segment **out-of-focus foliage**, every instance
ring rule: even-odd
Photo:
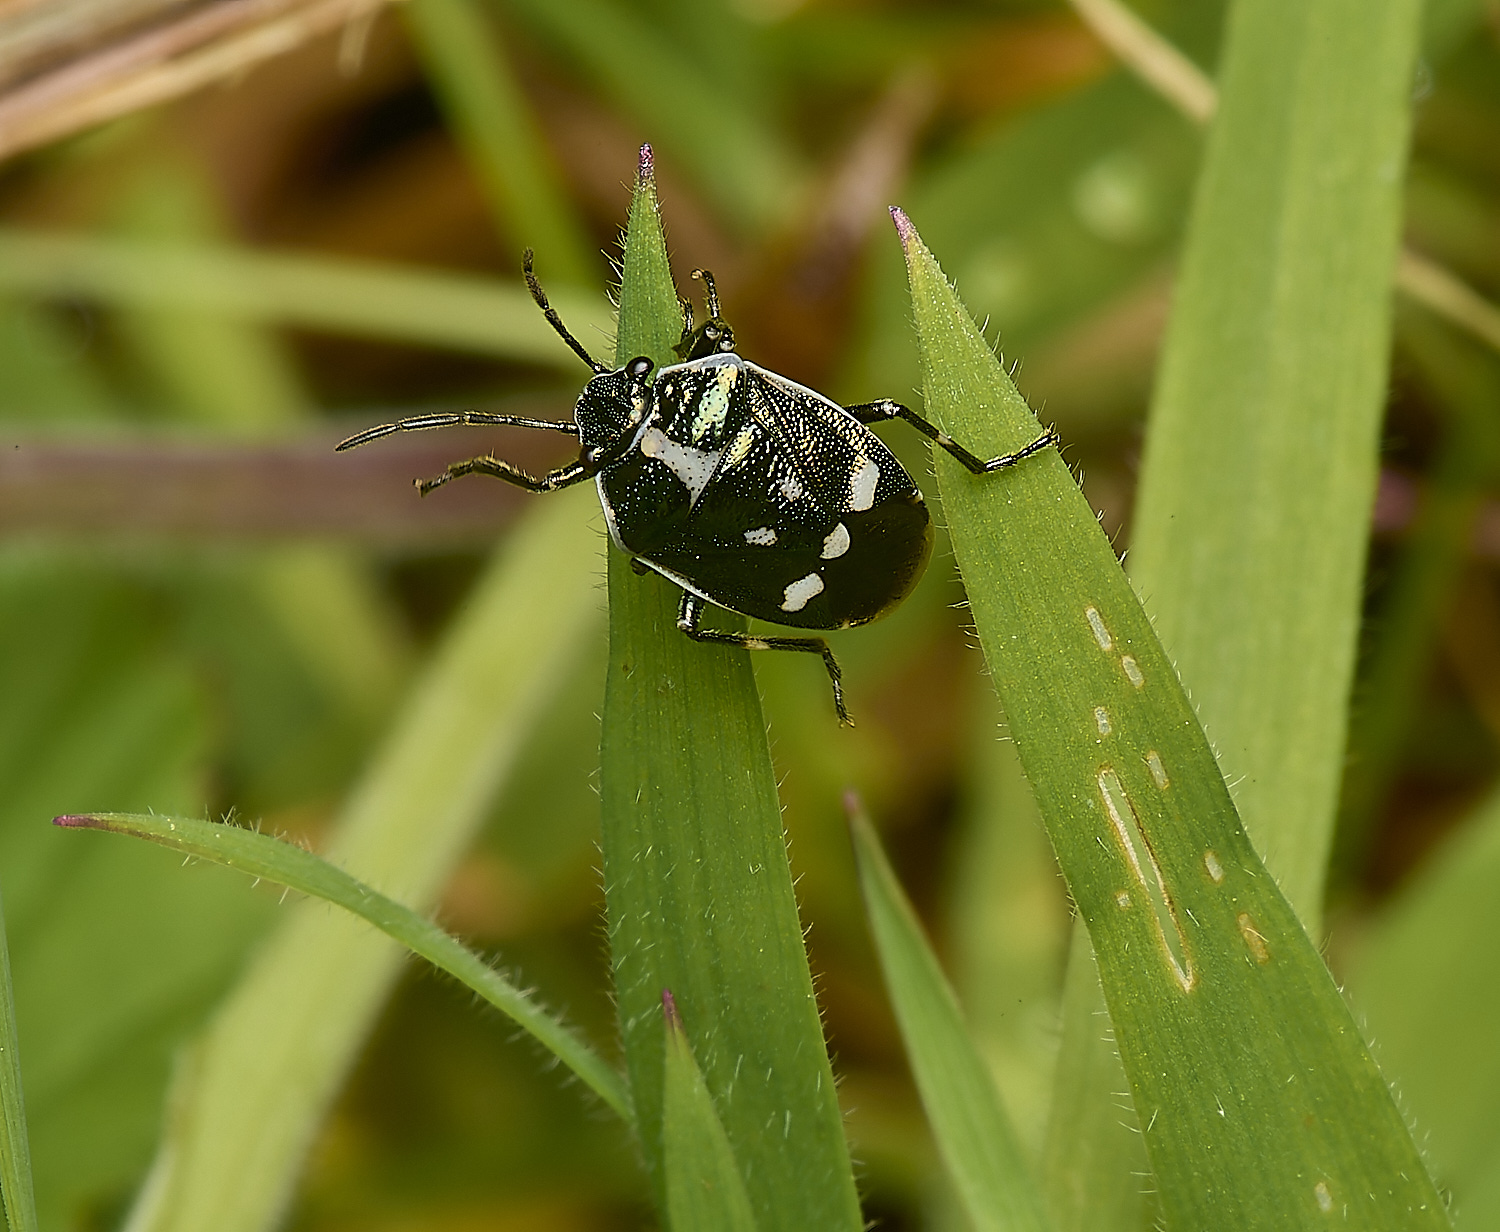
[[[286,913],[274,895],[154,849],[54,832],[50,816],[100,809],[243,815],[316,847],[480,570],[488,546],[466,535],[396,543],[358,527],[335,543],[285,531],[316,492],[280,504],[266,534],[216,539],[189,517],[157,533],[9,531],[6,518],[30,461],[136,442],[234,441],[249,460],[270,441],[325,439],[411,409],[495,407],[521,394],[563,416],[586,372],[533,361],[537,334],[479,349],[473,325],[443,315],[372,330],[381,269],[472,275],[515,297],[520,248],[535,244],[542,281],[577,304],[609,282],[639,142],[653,142],[675,270],[713,269],[745,355],[845,400],[914,399],[919,376],[904,274],[882,207],[901,201],[1043,416],[1056,422],[1085,492],[1124,552],[1145,406],[1204,139],[1121,68],[1067,7],[1035,0],[446,0],[317,40],[232,81],[0,165],[0,225],[106,240],[362,260],[371,300],[308,325],[294,303],[237,316],[65,288],[0,289],[0,858],[40,1215],[45,1232],[114,1228],[152,1162],[171,1073],[253,947]],[[1420,953],[1482,923],[1497,895],[1487,799],[1500,762],[1500,477],[1483,424],[1499,413],[1500,357],[1412,309],[1398,323],[1343,807],[1330,873],[1329,950],[1423,1139],[1465,1229],[1500,1228],[1499,1182],[1489,1001],[1443,991],[1494,987],[1494,947],[1470,947],[1446,984]],[[825,677],[800,655],[757,661],[803,918],[868,1216],[887,1228],[959,1228],[870,950],[839,798],[857,784],[942,957],[1027,1150],[1044,1150],[1069,910],[995,714],[945,542],[927,578],[901,610],[871,628],[833,635],[860,727],[841,732],[829,718]],[[652,1227],[647,1187],[627,1132],[539,1063],[538,1050],[449,984],[413,968],[381,1016],[310,1156],[291,1220],[301,1232],[362,1228],[597,1230]],[[503,960],[599,1043],[616,1039],[600,920],[597,771],[606,646],[598,636],[557,686],[440,903],[441,922]],[[1433,0],[1417,82],[1405,239],[1500,300],[1500,15],[1480,0]],[[1136,10],[1212,74],[1224,6],[1195,0],[1141,0]],[[550,253],[504,196],[511,181],[561,202]],[[505,432],[445,438],[453,458],[532,446]],[[508,108],[510,147],[464,125],[466,106]],[[935,500],[925,450],[897,428],[889,439]],[[117,489],[122,509],[158,498],[150,479]],[[461,63],[442,58],[443,38],[481,40]],[[611,340],[580,326],[585,345],[607,354]],[[516,505],[496,502],[497,537]]]

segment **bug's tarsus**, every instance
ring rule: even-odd
[[[784,650],[820,654],[831,683],[835,707],[841,725],[852,727],[855,723],[847,710],[843,698],[840,667],[832,651],[824,639],[819,637],[798,638],[753,636],[748,634],[701,628],[700,623],[705,603],[696,595],[684,590],[677,620],[678,629],[694,640],[734,646],[752,650]]]
[[[549,323],[574,352],[597,374],[608,373],[611,369],[594,358],[568,330],[555,310],[551,306],[533,271],[533,250],[527,248],[523,254],[523,273],[531,295]]]
[[[714,278],[711,272],[700,269],[693,269],[691,276],[704,282],[708,314],[710,318],[718,318],[720,314],[720,307]]]
[[[1022,449],[986,460],[978,457],[910,408],[891,400],[881,400],[875,402],[851,405],[844,408],[861,422],[867,424],[896,419],[906,422],[946,451],[972,473],[983,474],[1001,470],[1058,443],[1059,439],[1055,431],[1050,429]]]
[[[501,479],[534,493],[546,493],[570,486],[589,478],[597,472],[597,467],[578,461],[548,472],[542,476],[534,476],[509,463],[491,456],[483,456],[452,464],[442,474],[431,479],[414,481],[419,494],[423,496],[455,479],[474,474],[481,474]]]
[[[398,432],[416,431],[465,426],[510,426],[562,432],[575,436],[579,433],[577,424],[466,410],[462,412],[433,414],[413,417],[373,427],[344,440],[335,447],[336,451],[345,451]]]

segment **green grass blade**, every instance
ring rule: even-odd
[[[656,576],[636,577],[623,553],[609,552],[610,652],[602,735],[602,851],[615,985],[634,1106],[659,1205],[666,1202],[662,1168],[663,1058],[659,1016],[662,990],[669,987],[691,1012],[685,1027],[743,1175],[758,1224],[764,1228],[857,1231],[862,1222],[796,908],[766,732],[746,650],[693,643],[674,627],[680,591]],[[648,169],[638,184],[625,248],[618,355],[668,358],[682,326]]]
[[[1446,1228],[1442,1202],[1324,964],[1243,832],[1206,737],[1104,534],[1059,454],[1051,450],[998,475],[972,476],[940,452],[936,460],[944,507],[988,665],[1073,899],[1090,930],[1118,1044],[1170,1227],[1219,1229],[1321,1227],[1331,1213],[1365,1228]],[[928,415],[982,456],[1025,445],[1040,429],[939,268],[903,217],[898,217],[910,272]]]
[[[677,1232],[713,1229],[717,1232],[755,1232],[754,1216],[731,1147],[693,1054],[682,1020],[669,993],[664,992],[665,1040],[663,1134],[663,1152],[669,1226]]]
[[[1220,73],[1221,94],[1193,212],[1148,431],[1131,553],[1132,576],[1212,738],[1247,828],[1308,927],[1315,935],[1340,780],[1387,371],[1391,284],[1399,240],[1400,196],[1420,7],[1416,0],[1257,0],[1233,6]]]
[[[1495,1049],[1496,1024],[1500,1017],[1500,952],[1493,941],[1500,930],[1500,795],[1491,795],[1461,832],[1436,853],[1371,930],[1350,966],[1348,986],[1352,1001],[1364,1016],[1382,1062],[1398,1086],[1441,1183],[1452,1191],[1460,1228],[1500,1227],[1500,1086],[1500,1050]]]
[[[541,317],[524,286],[495,280],[343,258],[316,257],[210,246],[109,240],[0,227],[0,290],[57,298],[77,297],[136,307],[193,309],[240,319],[367,336],[557,366],[576,375],[579,363]],[[548,284],[549,297],[577,336],[586,342],[614,327],[604,298]]]
[[[0,1186],[9,1232],[35,1232],[38,1226],[19,1055],[19,1046],[9,952],[2,911],[0,911]]]
[[[401,10],[428,77],[442,103],[450,126],[480,181],[493,214],[517,248],[531,247],[543,255],[542,264],[550,281],[585,286],[590,278],[589,243],[563,190],[498,39],[499,31],[474,0],[413,0]]]
[[[1153,1225],[1148,1216],[1150,1168],[1112,1030],[1087,928],[1078,920],[1073,930],[1060,1014],[1062,1033],[1042,1165],[1049,1209],[1058,1232],[1138,1232]]]
[[[430,905],[476,829],[539,709],[596,620],[598,537],[589,514],[592,494],[578,489],[540,501],[483,577],[409,700],[386,743],[342,810],[328,855],[352,874],[419,911]],[[400,967],[401,950],[359,921],[310,901],[294,906],[217,1012],[183,1072],[156,1167],[127,1225],[136,1232],[260,1232],[278,1223],[314,1134],[357,1053]]]
[[[104,813],[58,817],[55,825],[133,835],[343,907],[465,984],[528,1031],[627,1121],[630,1114],[621,1078],[571,1028],[442,928],[312,853],[270,836],[232,825],[150,815]]]
[[[973,1226],[983,1232],[1050,1228],[1050,1224],[1015,1133],[986,1066],[967,1031],[955,995],[943,973],[857,799],[850,804],[851,831],[869,923],[923,1105],[950,1178]]]

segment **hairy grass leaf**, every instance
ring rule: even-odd
[[[759,1226],[791,1230],[860,1229],[862,1222],[797,913],[767,738],[747,650],[693,643],[674,627],[680,591],[657,576],[636,576],[623,552],[609,552],[610,652],[602,735],[602,848],[612,962],[631,1088],[643,1148],[661,1206],[666,1201],[662,1165],[663,1061],[660,1020],[662,990],[670,987],[742,1174]],[[649,165],[643,161],[626,241],[617,360],[643,354],[670,363],[682,320],[668,262]]]
[[[938,475],[955,548],[988,664],[1071,893],[1090,931],[1119,1046],[1169,1223],[1183,1227],[1297,1227],[1314,1225],[1336,1210],[1369,1228],[1447,1227],[1442,1202],[1322,960],[1245,836],[1202,730],[1102,531],[1059,454],[1050,450],[998,475],[973,476],[939,452]],[[1026,445],[1040,429],[940,270],[903,216],[897,219],[908,258],[929,416],[982,456]]]
[[[0,914],[0,1193],[3,1197],[8,1232],[35,1232],[38,1226],[24,1101],[18,1037],[9,952],[2,911]]]
[[[625,1120],[631,1117],[620,1078],[575,1032],[482,958],[436,924],[367,885],[313,853],[270,836],[236,826],[193,819],[148,815],[106,813],[58,817],[55,824],[69,828],[92,829],[135,836],[245,873],[343,907],[468,986],[534,1036]]]

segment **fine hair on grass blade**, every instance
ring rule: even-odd
[[[845,801],[869,924],[925,1111],[949,1175],[972,1225],[984,1232],[1041,1232],[1051,1226],[1015,1133],[984,1062],[966,1030],[958,1003],[884,854],[859,798],[851,791]]]
[[[766,730],[746,649],[691,642],[675,625],[680,591],[657,576],[637,576],[623,552],[609,552],[610,648],[601,747],[602,857],[615,992],[639,1134],[660,1209],[666,1205],[662,1162],[663,1062],[660,991],[670,987],[689,1013],[684,1028],[738,1164],[759,1227],[856,1232],[863,1224],[797,912]],[[617,363],[639,355],[669,362],[683,324],[658,215],[652,164],[645,150],[625,242]]]
[[[437,925],[363,883],[313,853],[261,833],[235,826],[192,819],[123,814],[95,814],[58,817],[55,825],[131,835],[220,864],[345,908],[472,989],[536,1038],[623,1119],[630,1120],[627,1096],[619,1077],[574,1031],[483,959]]]
[[[994,476],[972,476],[940,455],[935,460],[943,503],[981,644],[1070,893],[1090,931],[1108,1006],[1168,1224],[1182,1228],[1301,1227],[1338,1213],[1363,1227],[1412,1229],[1448,1227],[1444,1208],[1400,1115],[1315,947],[1246,838],[1203,731],[1102,530],[1058,451],[1050,450]],[[894,212],[911,279],[928,417],[971,449],[1000,453],[1034,441],[1040,428],[909,220]]]
[[[756,1223],[728,1140],[693,1054],[678,1009],[669,989],[662,992],[665,1035],[663,1118],[663,1164],[666,1181],[668,1223],[673,1232],[691,1232],[700,1229],[716,1232],[754,1232]]]
[[[11,967],[2,909],[0,909],[0,1186],[9,1232],[36,1232],[38,1222],[32,1180],[29,1143],[26,1123]]]

